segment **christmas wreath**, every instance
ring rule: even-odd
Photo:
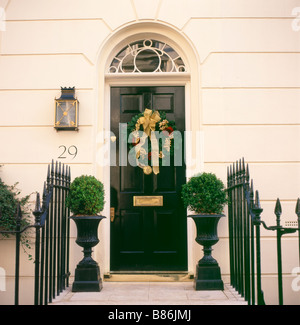
[[[145,174],[151,174],[153,169],[154,174],[159,174],[159,166],[161,166],[163,158],[174,155],[174,138],[173,133],[176,129],[175,122],[166,119],[166,113],[163,111],[157,111],[145,108],[145,111],[134,116],[127,126],[127,131],[129,135],[129,141],[128,139],[130,153],[135,155],[135,159],[138,166],[143,169]],[[152,167],[149,165],[152,161]]]

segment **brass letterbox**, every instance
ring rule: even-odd
[[[147,206],[163,206],[163,196],[134,196],[133,199],[133,206],[137,207],[138,206],[146,207]]]

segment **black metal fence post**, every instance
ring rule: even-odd
[[[256,190],[255,198],[255,202],[253,207],[252,208],[253,214],[254,212],[253,224],[255,228],[256,246],[256,273],[257,281],[256,279],[257,285],[257,301],[258,305],[263,305],[265,304],[263,294],[261,282],[261,257],[260,232],[261,214],[263,210],[260,205],[259,194],[258,190],[257,192]]]
[[[53,262],[53,241],[49,240],[49,268],[48,266],[49,274],[49,294],[48,301],[52,303],[52,299],[56,296],[54,295],[53,274]],[[53,218],[52,218],[54,211],[54,196],[52,193],[51,203],[50,201],[49,218],[49,222],[48,226],[49,230],[49,238],[53,238],[54,234],[54,228],[53,230],[54,225]],[[47,185],[51,186],[53,190],[54,188],[54,163],[52,160],[51,167],[51,171],[50,168],[50,164],[48,167]]]
[[[230,268],[230,283],[233,284],[234,282],[234,273],[235,275],[234,268],[234,257],[233,259],[234,253],[234,244],[233,235],[234,237],[233,230],[233,204],[232,191],[228,191],[228,201],[229,199],[228,212],[229,232],[229,248]],[[232,177],[231,179],[232,172],[232,168],[230,165],[230,169],[228,166],[227,171],[227,179],[228,187],[230,187],[231,189],[232,183]]]
[[[39,293],[40,269],[39,271],[40,263],[40,238],[41,218],[42,212],[40,204],[40,197],[39,193],[37,193],[35,211],[34,209],[33,213],[35,217],[35,236],[36,234],[35,243],[35,274],[34,279],[35,277],[34,290],[34,304],[37,305],[39,304]]]
[[[15,259],[15,305],[18,305],[19,303],[19,278],[20,260],[20,248],[21,234],[20,229],[21,231],[21,225],[22,213],[20,204],[19,203],[17,207],[16,218],[16,240]]]
[[[277,259],[278,279],[278,288],[279,304],[283,306],[283,299],[282,280],[282,260],[281,241],[281,237],[282,235],[281,230],[280,217],[282,213],[281,205],[279,199],[277,199],[275,209],[276,220],[276,224],[277,250]]]
[[[45,223],[46,227],[42,227],[42,236],[43,240],[42,245],[43,256],[42,257],[43,263],[41,266],[41,287],[43,283],[45,288],[41,290],[40,304],[43,304],[43,298],[46,303],[48,300],[48,295],[49,285],[48,287],[49,279],[49,206],[48,206]],[[43,206],[47,206],[47,188],[51,188],[52,187],[48,186],[46,181],[44,184],[43,197]],[[48,167],[48,172],[49,174],[49,165]],[[48,182],[48,174],[47,175],[47,180]],[[50,200],[49,203],[50,205]]]
[[[66,251],[66,285],[68,288],[69,284],[69,274],[70,276],[69,266],[70,246],[70,240],[69,242],[70,234],[70,224],[69,220],[70,212],[69,208],[66,205],[66,226],[67,230],[66,235],[66,246],[67,244]],[[68,166],[66,166],[66,173],[65,177],[66,181],[66,196],[67,198],[70,189],[71,181],[71,168]]]

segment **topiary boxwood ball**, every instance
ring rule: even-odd
[[[215,174],[209,173],[204,173],[192,177],[187,183],[182,186],[182,196],[183,202],[186,208],[188,208],[197,214],[221,214],[225,205],[227,202],[226,191],[223,182],[217,178]]]
[[[104,187],[102,183],[93,176],[82,175],[74,179],[70,187],[70,191],[66,201],[67,205],[73,213],[75,215],[86,215],[90,216],[99,214],[103,210],[105,201],[104,200]]]

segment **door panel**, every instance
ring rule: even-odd
[[[142,176],[143,176],[138,169],[139,168],[132,168],[132,166],[121,166],[120,169],[120,191],[123,193],[127,192],[131,193],[135,192],[136,193],[141,193],[143,190],[143,180]]]
[[[121,98],[121,105],[122,113],[132,113],[137,114],[142,111],[143,111],[143,95],[139,94],[122,94],[120,100]]]
[[[185,166],[160,166],[160,171],[158,175],[152,174],[146,176],[141,168],[130,166],[119,166],[119,123],[128,123],[132,117],[148,108],[155,110],[166,111],[167,119],[175,121],[177,129],[183,133],[185,123],[184,100],[184,87],[112,87],[111,92],[111,131],[117,136],[117,165],[111,167],[111,207],[115,207],[115,217],[111,224],[111,271],[187,271],[187,244],[186,211],[183,206],[180,196],[181,187],[185,182]],[[163,207],[137,207],[133,205],[133,196],[158,195],[163,196]]]
[[[120,213],[121,219],[120,217],[121,224],[120,229],[121,241],[122,253],[128,252],[135,251],[143,251],[143,240],[142,236],[143,232],[143,216],[141,211],[121,210]],[[127,226],[130,225],[130,227]]]
[[[174,94],[153,94],[153,107],[159,107],[160,109],[160,110],[168,112],[173,112],[174,102]]]
[[[175,167],[172,165],[168,167],[160,167],[160,173],[159,177],[154,177],[153,182],[153,192],[157,193],[164,192],[171,192],[176,193],[176,171]],[[168,180],[167,182],[164,180]]]

